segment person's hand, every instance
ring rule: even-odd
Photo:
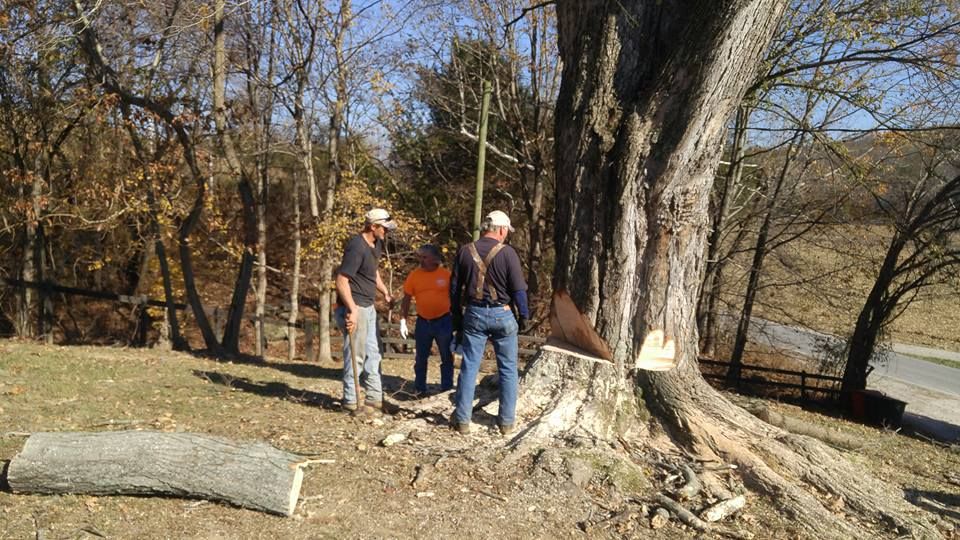
[[[526,334],[530,327],[530,320],[523,318],[518,319],[518,334]]]
[[[452,314],[452,329],[455,333],[462,331],[462,314],[455,310]]]
[[[348,333],[353,333],[357,326],[358,322],[358,311],[348,311],[345,318],[345,323]]]
[[[400,335],[402,339],[407,339],[408,335],[408,330],[407,323],[406,319],[401,318],[400,323]]]
[[[451,342],[450,347],[451,353],[457,355],[462,356],[463,352],[463,348],[462,344],[463,340],[463,335],[461,331],[459,331],[454,334],[454,338]]]
[[[395,300],[393,296],[388,293],[384,295],[386,303],[391,308]]]

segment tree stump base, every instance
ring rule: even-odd
[[[27,440],[22,451],[10,462],[7,473],[8,484],[14,493],[114,495],[158,495],[216,500],[255,510],[286,516],[293,515],[303,479],[301,466],[306,461],[303,457],[277,449],[265,443],[241,443],[208,435],[143,431],[93,433],[71,432],[33,434]]]
[[[565,353],[559,350],[542,350],[532,361],[522,378],[518,412],[530,421],[521,434],[522,438],[532,442],[555,438],[582,436],[607,441],[629,436],[641,426],[642,417],[640,403],[628,387],[626,378],[616,368],[615,364],[606,360]]]

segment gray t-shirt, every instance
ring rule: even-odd
[[[338,272],[348,278],[351,292],[354,302],[361,307],[367,307],[373,305],[376,293],[376,280],[378,261],[384,244],[379,238],[371,248],[361,235],[356,235],[349,240],[345,248],[343,258]]]

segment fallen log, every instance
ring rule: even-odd
[[[14,493],[114,495],[161,495],[221,501],[247,508],[285,516],[293,515],[304,475],[300,467],[306,462],[304,457],[277,449],[265,443],[242,443],[208,435],[144,431],[35,433],[28,438],[21,452],[12,459],[7,469],[7,483]]]
[[[746,408],[750,413],[768,423],[795,434],[810,436],[837,448],[847,450],[857,450],[863,447],[863,441],[857,437],[829,430],[829,429],[780,414],[765,406],[754,406]]]

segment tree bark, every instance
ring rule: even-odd
[[[304,475],[300,466],[306,461],[301,457],[275,448],[265,443],[241,443],[203,434],[128,431],[95,433],[35,433],[28,438],[22,451],[13,458],[7,470],[7,482],[14,493],[113,495],[164,495],[221,501],[251,509],[286,516],[293,515]]]
[[[232,175],[237,179],[242,208],[244,245],[222,341],[222,347],[228,354],[239,354],[239,341],[247,293],[249,291],[257,245],[257,211],[250,174],[245,170],[236,151],[235,143],[228,130],[226,100],[225,96],[226,78],[225,0],[216,0],[215,5],[214,30],[213,88],[212,97],[214,109],[213,113],[218,136],[218,141]]]
[[[858,316],[853,333],[850,338],[843,378],[840,390],[848,396],[850,392],[866,389],[869,361],[873,355],[880,332],[895,305],[891,305],[885,297],[895,277],[895,267],[903,249],[904,244],[899,234],[895,233],[875,282]]]

